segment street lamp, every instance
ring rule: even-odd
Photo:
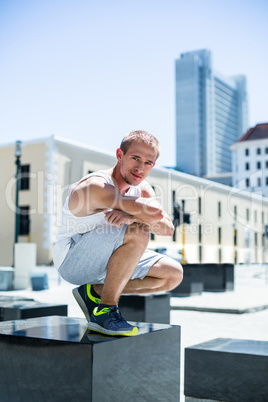
[[[16,159],[15,163],[17,167],[16,172],[16,206],[15,225],[15,245],[18,241],[19,232],[20,226],[20,219],[19,200],[20,180],[20,174],[21,164],[20,160],[21,156],[21,141],[17,140],[15,144],[15,155]]]

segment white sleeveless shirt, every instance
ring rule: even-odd
[[[69,208],[69,202],[73,189],[82,181],[90,177],[103,177],[107,182],[109,184],[114,186],[114,183],[110,175],[103,171],[98,171],[90,174],[70,186],[66,200],[63,207],[59,231],[56,240],[52,253],[55,267],[58,269],[64,260],[67,254],[71,244],[71,237],[77,234],[83,234],[90,231],[103,224],[107,224],[104,213],[102,212],[91,215],[80,217],[73,215]],[[141,197],[141,188],[138,186],[131,186],[125,196]]]

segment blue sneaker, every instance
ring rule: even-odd
[[[90,322],[91,315],[95,307],[96,308],[100,303],[100,299],[95,297],[91,294],[91,289],[92,285],[88,284],[86,284],[78,287],[79,288],[74,288],[72,292],[74,297],[82,310],[88,322],[89,320]]]
[[[93,310],[90,321],[88,324],[88,328],[96,332],[108,335],[123,336],[134,336],[138,334],[138,328],[131,325],[123,318],[119,310],[118,306],[113,306],[109,307],[105,307],[99,311],[97,307]]]

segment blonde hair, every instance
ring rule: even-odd
[[[122,141],[120,145],[120,147],[124,154],[127,152],[133,141],[138,140],[139,140],[150,146],[154,148],[156,152],[156,159],[158,158],[160,151],[160,146],[158,141],[154,136],[147,132],[142,130],[138,130],[136,131],[132,131],[126,135],[125,136]]]

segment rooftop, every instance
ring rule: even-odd
[[[268,139],[268,123],[260,123],[262,124],[258,124],[254,127],[253,128],[249,128],[247,132],[243,135],[240,138],[237,142],[237,143],[247,141],[257,140]]]

